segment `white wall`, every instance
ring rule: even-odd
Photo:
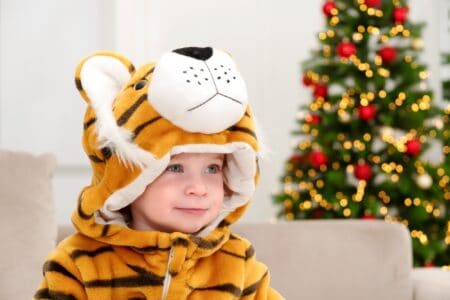
[[[274,217],[275,211],[271,203],[270,193],[278,187],[278,177],[282,174],[283,162],[291,153],[290,133],[295,127],[295,114],[301,104],[310,101],[310,93],[299,85],[300,62],[307,58],[311,49],[317,47],[316,34],[322,27],[321,1],[232,0],[224,1],[198,0],[140,0],[128,1],[58,0],[25,1],[1,0],[0,34],[0,147],[26,150],[38,153],[51,151],[57,154],[60,164],[54,180],[58,219],[62,223],[67,223],[79,191],[89,181],[89,170],[80,144],[82,117],[85,106],[73,85],[73,72],[78,60],[95,50],[108,49],[120,51],[131,59],[138,66],[148,60],[156,60],[163,51],[188,45],[212,46],[226,49],[233,54],[248,84],[250,99],[265,135],[265,142],[271,150],[270,158],[263,163],[260,184],[254,200],[244,220],[248,222],[267,221]],[[439,35],[439,1],[412,0],[410,4],[412,18],[429,22],[424,35],[425,50],[424,59],[430,67],[432,84],[438,98],[439,50],[441,41]]]

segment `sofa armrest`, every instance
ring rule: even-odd
[[[412,274],[414,290],[414,300],[446,300],[450,299],[450,271],[445,270],[438,268],[414,268]]]

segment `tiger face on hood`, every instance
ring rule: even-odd
[[[225,195],[222,208],[218,217],[200,232],[199,236],[205,236],[215,229],[235,222],[243,213],[253,195],[258,174],[258,144],[252,112],[248,104],[246,85],[230,55],[218,49],[189,47],[165,53],[157,63],[149,63],[136,70],[131,62],[121,55],[110,52],[98,52],[82,60],[76,69],[76,86],[88,105],[84,120],[83,147],[90,160],[93,171],[92,181],[80,194],[77,208],[72,216],[72,220],[77,229],[87,236],[118,245],[142,246],[138,232],[127,227],[121,210],[129,205],[144,192],[145,188],[166,169],[171,156],[180,153],[225,153],[224,183],[231,192]]]

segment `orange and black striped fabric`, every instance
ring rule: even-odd
[[[93,170],[92,181],[81,192],[71,219],[78,233],[61,242],[44,263],[42,282],[33,299],[92,299],[96,300],[117,299],[162,299],[164,285],[165,300],[228,299],[283,299],[280,295],[269,286],[270,276],[266,266],[256,260],[253,249],[249,241],[230,233],[229,226],[241,217],[247,208],[259,174],[257,160],[258,144],[252,112],[249,105],[242,106],[242,114],[239,119],[214,132],[197,132],[183,128],[183,124],[175,125],[152,105],[151,93],[153,76],[157,73],[158,64],[149,63],[136,70],[131,62],[121,55],[110,52],[98,52],[82,60],[77,69],[75,80],[76,86],[87,104],[83,127],[83,146]],[[177,147],[183,151],[196,151],[200,149],[225,151],[230,158],[227,185],[232,193],[224,200],[229,204],[227,209],[200,234],[193,235],[177,232],[138,231],[128,227],[120,211],[140,195],[145,188],[167,165],[167,157]],[[228,100],[219,89],[221,84],[226,87],[239,77],[235,74],[225,81],[210,85],[224,102]],[[227,118],[225,109],[212,118]],[[237,106],[238,99],[227,102]],[[196,89],[201,88],[199,83],[192,86]]]
[[[109,299],[160,299],[167,266],[172,277],[167,299],[218,299],[282,299],[279,295],[269,287],[269,274],[266,267],[255,259],[254,250],[248,241],[229,232],[228,227],[223,227],[214,232],[211,236],[205,239],[178,233],[170,234],[159,234],[155,244],[142,248],[114,246],[96,241],[81,234],[74,235],[64,241],[48,258],[44,266],[44,280],[34,299],[94,299],[98,300]],[[174,248],[171,266],[167,265],[170,247]]]

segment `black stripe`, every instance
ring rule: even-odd
[[[35,299],[43,299],[62,300],[77,300],[73,295],[55,291],[44,288],[46,289],[41,289],[36,292],[34,296]]]
[[[75,260],[76,259],[82,256],[94,257],[103,253],[108,252],[112,252],[114,251],[113,247],[109,246],[105,246],[92,250],[75,250],[70,254],[71,258]]]
[[[134,83],[132,83],[125,87],[125,89],[127,89],[131,87],[134,87],[139,81],[144,80],[148,80],[147,77],[149,75],[154,72],[154,67],[152,68],[145,74],[140,78],[139,79],[134,81]]]
[[[249,113],[246,111],[245,112],[245,116],[246,116],[250,118],[251,117]]]
[[[224,240],[224,236],[222,235],[219,239],[211,241],[207,240],[197,236],[193,236],[192,239],[193,242],[197,244],[199,248],[208,249],[212,249],[216,247]]]
[[[256,139],[257,139],[256,134],[251,130],[247,128],[243,127],[235,126],[233,126],[229,128],[226,130],[233,131],[238,131],[246,133],[252,136]]]
[[[187,247],[189,243],[186,239],[180,238],[176,238],[172,243],[172,244],[174,247],[178,246]]]
[[[131,248],[139,252],[145,252],[162,251],[170,251],[171,247],[161,248],[157,246],[148,246],[144,247],[133,247]]]
[[[79,91],[83,91],[83,89],[81,81],[79,78],[75,78],[75,83],[76,87]]]
[[[94,118],[96,117],[92,118],[85,123],[83,125],[84,130],[88,129],[92,124],[96,122],[96,118]]]
[[[222,249],[220,249],[220,251],[228,255],[245,260],[247,260],[252,257],[253,257],[255,252],[253,246],[251,246],[245,251],[245,255],[244,256],[233,252]]]
[[[161,116],[157,116],[150,120],[145,122],[137,127],[134,131],[134,138],[136,138],[139,133],[147,126],[157,121],[162,118]]]
[[[128,71],[131,73],[133,73],[135,70],[135,68],[133,64],[130,64],[128,67]]]
[[[95,155],[88,155],[89,159],[94,162],[97,163],[104,163],[104,160],[101,159]]]
[[[108,233],[110,226],[111,225],[107,224],[103,226],[101,234],[101,237],[105,237]]]
[[[59,273],[76,281],[79,282],[79,280],[71,273],[64,267],[56,261],[51,260],[45,262],[43,268],[44,274],[48,272],[55,272]]]
[[[243,290],[242,295],[243,296],[247,296],[255,292],[258,288],[263,279],[267,276],[268,272],[266,271],[262,277],[261,279],[260,279],[256,282]]]
[[[129,287],[152,286],[156,286],[163,285],[164,277],[159,276],[152,273],[147,273],[146,275],[134,276],[123,277],[119,278],[107,279],[101,279],[84,282],[84,286],[87,288],[110,287],[110,288],[121,287]]]
[[[226,250],[220,249],[220,251],[228,255],[238,258],[245,260],[246,260],[246,257],[232,252]]]
[[[241,240],[239,237],[233,234],[230,234],[230,240]]]
[[[189,286],[190,289],[198,291],[218,291],[230,293],[236,297],[240,297],[242,293],[241,289],[234,285],[230,283],[226,284],[224,284],[215,286],[207,287],[198,287],[196,288]]]
[[[145,94],[143,95],[121,115],[117,121],[117,125],[120,126],[121,126],[127,122],[132,115],[145,100],[146,102],[147,96],[147,94]]]
[[[161,282],[161,284],[162,284],[164,280],[164,276],[160,276],[141,267],[133,265],[127,264],[127,266],[131,268],[134,271],[143,277],[151,279],[156,282]]]
[[[101,151],[103,156],[105,160],[107,160],[112,156],[112,152],[110,148],[108,147],[105,147],[101,148]]]
[[[94,214],[89,214],[89,215],[83,212],[81,205],[82,201],[82,199],[83,191],[78,198],[78,203],[77,208],[78,214],[82,219],[86,220],[90,219],[93,215]]]
[[[149,77],[147,76],[154,72],[154,69],[156,68],[152,67],[144,76],[144,78]]]
[[[225,227],[230,225],[230,223],[226,220],[225,219],[221,221],[217,227],[220,228]]]
[[[255,251],[252,245],[251,244],[247,250],[246,250],[245,254],[246,260],[247,260],[252,257],[254,256],[255,252]]]

